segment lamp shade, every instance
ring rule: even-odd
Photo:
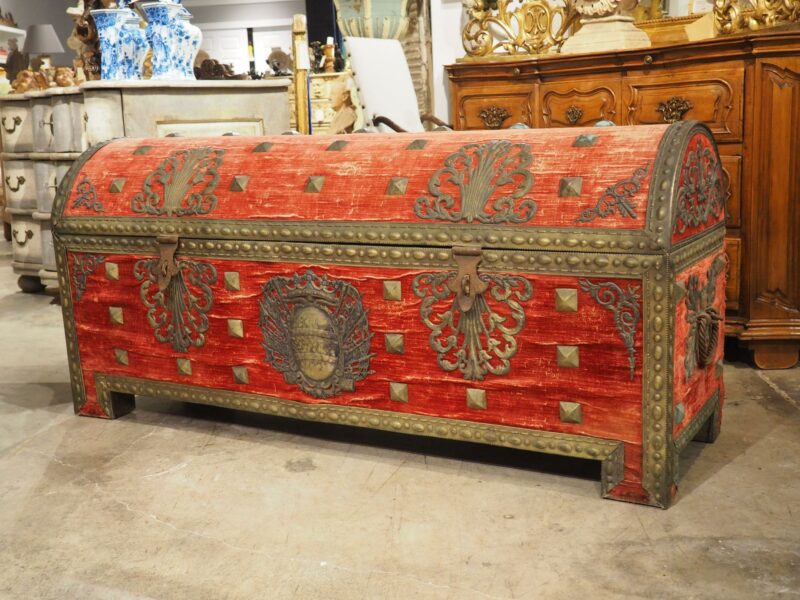
[[[32,25],[27,28],[26,36],[23,48],[23,53],[34,54],[44,54],[59,53],[65,51],[52,25],[50,24],[42,24],[40,25]]]

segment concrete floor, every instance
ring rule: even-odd
[[[678,502],[668,511],[600,500],[597,465],[500,450],[300,423],[141,398],[135,413],[113,422],[73,416],[60,311],[47,297],[19,294],[9,264],[9,245],[0,244],[0,598],[107,599],[451,599],[670,598],[751,599],[800,597],[800,370],[760,373],[739,362],[725,366],[728,398],[721,436],[715,445],[691,444],[685,453]]]

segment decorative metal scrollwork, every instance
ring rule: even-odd
[[[159,342],[171,344],[173,349],[178,352],[185,352],[191,347],[202,347],[205,342],[205,334],[209,327],[207,314],[213,303],[213,294],[210,286],[217,282],[217,272],[214,266],[205,262],[186,260],[174,260],[171,270],[165,273],[165,265],[161,258],[138,260],[134,266],[134,275],[138,281],[142,281],[140,288],[140,298],[148,309],[147,318],[155,333],[155,337]]]
[[[76,209],[83,207],[99,213],[104,211],[104,207],[101,201],[98,199],[95,187],[85,175],[77,186],[76,189],[77,194],[71,208]]]
[[[485,126],[489,129],[497,129],[501,128],[504,121],[512,115],[505,108],[495,105],[491,105],[480,110],[479,116],[483,121]]]
[[[75,290],[75,302],[80,301],[85,291],[87,285],[88,277],[105,261],[105,257],[100,255],[84,254],[76,254],[73,256],[72,279],[73,286]]]
[[[175,151],[168,157],[145,179],[143,190],[134,197],[132,203],[133,212],[159,216],[185,216],[207,214],[215,209],[217,202],[217,198],[214,192],[219,182],[220,176],[218,170],[223,160],[224,150],[206,147]]]
[[[576,222],[590,222],[597,218],[605,218],[616,213],[622,217],[637,218],[636,205],[631,200],[640,190],[642,183],[650,168],[649,163],[643,167],[636,169],[631,178],[616,183],[608,188],[597,202],[595,206],[582,211]]]
[[[711,217],[718,219],[723,214],[725,194],[719,159],[712,146],[704,141],[703,137],[697,136],[690,143],[690,149],[681,173],[681,184],[677,193],[676,217],[672,233],[683,233],[688,229],[707,224]]]
[[[424,273],[416,276],[412,283],[412,289],[415,295],[422,299],[420,312],[422,320],[431,331],[429,338],[430,346],[437,354],[437,363],[445,372],[460,371],[466,380],[483,380],[487,374],[506,375],[511,371],[511,361],[518,351],[516,336],[525,326],[525,312],[521,303],[531,299],[533,292],[531,283],[523,277],[488,274],[484,273],[476,276],[483,291],[463,290],[467,295],[473,297],[472,303],[463,303],[464,293],[454,293],[454,289],[463,288],[464,282],[455,271],[439,273]]]
[[[343,391],[354,391],[356,383],[370,374],[370,347],[372,336],[360,294],[354,286],[344,281],[321,277],[309,270],[302,275],[296,273],[290,277],[273,277],[264,286],[260,304],[261,314],[260,323],[267,362],[283,375],[286,382],[299,387],[306,393],[317,398],[327,398],[338,395]]]
[[[531,220],[536,211],[536,205],[532,199],[523,197],[532,189],[534,177],[529,168],[533,160],[529,144],[498,140],[481,143],[467,144],[444,160],[445,166],[434,173],[429,180],[428,189],[431,196],[422,196],[415,201],[414,212],[419,218],[457,222],[462,221],[492,224],[511,223],[523,223]]]
[[[719,314],[714,304],[717,291],[717,281],[720,274],[725,270],[725,259],[720,255],[712,263],[707,271],[705,285],[701,286],[697,275],[692,275],[688,278],[686,286],[686,320],[689,325],[689,329],[686,340],[686,350],[684,362],[685,370],[685,377],[687,381],[698,367],[705,368],[712,363],[719,342],[721,323],[723,316]]]
[[[660,102],[656,110],[656,111],[661,113],[664,121],[671,124],[681,120],[686,112],[687,112],[693,108],[692,103],[688,100],[680,97],[674,96],[663,102]]]
[[[565,112],[565,118],[572,126],[579,122],[583,115],[583,111],[578,107],[574,105],[570,105]]]
[[[589,293],[599,305],[613,313],[615,325],[628,353],[629,373],[630,380],[634,379],[636,362],[635,339],[636,330],[641,317],[639,286],[628,286],[626,291],[613,282],[608,282],[596,284],[588,280],[580,280],[579,284],[582,290]]]

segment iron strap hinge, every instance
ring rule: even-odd
[[[177,274],[179,270],[175,259],[175,255],[179,242],[179,237],[176,235],[161,235],[156,238],[159,250],[159,259],[157,271],[157,283],[160,291],[164,291],[168,286],[173,276]]]
[[[482,248],[478,246],[453,246],[452,255],[458,269],[456,277],[448,281],[448,286],[451,291],[456,294],[456,301],[459,309],[463,312],[468,312],[472,307],[477,296],[481,295],[488,288],[488,284],[481,280],[478,274],[478,267],[482,260]]]

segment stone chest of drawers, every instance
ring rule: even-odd
[[[207,136],[228,134],[259,135],[285,132],[289,127],[288,79],[274,79],[267,81],[213,81],[167,82],[161,81],[89,82],[79,87],[61,88],[0,97],[0,119],[3,147],[3,174],[7,206],[12,220],[13,269],[20,275],[19,285],[23,291],[40,292],[45,285],[57,287],[56,267],[50,224],[50,213],[57,188],[73,161],[90,146],[117,137]],[[95,210],[103,211],[98,203]]]

